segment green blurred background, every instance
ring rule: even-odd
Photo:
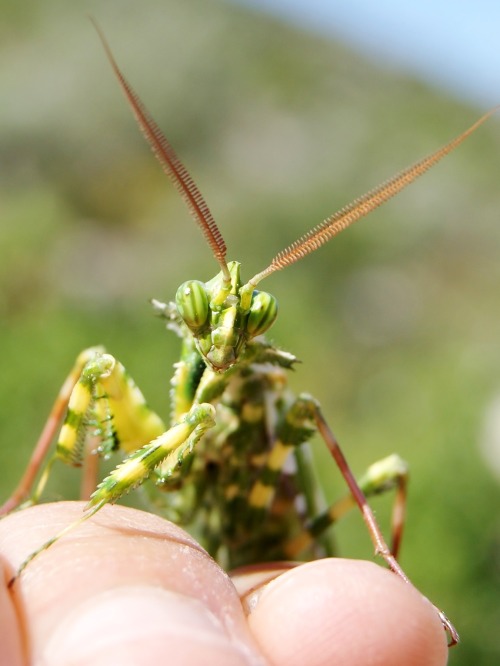
[[[101,342],[126,365],[155,409],[168,413],[168,382],[179,344],[151,314],[148,298],[170,299],[185,278],[209,279],[217,268],[200,235],[143,142],[124,103],[86,13],[94,14],[106,32],[120,65],[182,157],[206,197],[229,247],[229,258],[242,261],[245,278],[264,268],[275,253],[333,211],[466,128],[480,113],[394,71],[385,71],[333,42],[228,3],[207,0],[67,3],[4,0],[0,8],[0,428],[0,491],[3,499],[13,489],[65,374],[81,348]],[[499,186],[500,130],[494,118],[450,158],[402,195],[310,257],[268,281],[264,288],[276,294],[282,308],[271,338],[304,361],[290,379],[294,388],[312,392],[321,402],[355,470],[360,473],[371,462],[395,450],[410,462],[412,472],[408,521],[401,561],[417,585],[452,617],[464,641],[450,656],[451,665],[500,663],[500,538],[498,481],[480,451],[500,437]],[[346,556],[371,557],[371,545],[358,516],[353,514],[338,529],[339,551]],[[78,474],[70,469],[51,481],[48,498],[76,497]],[[330,499],[341,493],[340,478],[317,440],[324,486]],[[374,504],[385,523],[390,503],[385,497]]]

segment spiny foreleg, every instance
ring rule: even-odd
[[[58,460],[75,467],[80,467],[87,452],[86,447],[88,439],[92,438],[98,442],[95,452],[106,458],[114,451],[120,449],[126,452],[132,452],[154,439],[165,431],[166,427],[161,418],[147,406],[143,395],[119,361],[99,347],[93,347],[85,350],[79,355],[70,373],[61,388],[23,478],[14,492],[0,510],[0,515],[5,514],[16,508],[27,497],[23,507],[38,502],[47,482],[54,462]],[[65,412],[64,419],[53,455],[48,457],[51,444]],[[33,492],[33,483],[42,468],[38,484]]]
[[[195,445],[207,429],[215,425],[215,408],[209,404],[195,405],[182,420],[151,442],[131,454],[102,481],[90,498],[82,517],[67,526],[28,556],[20,566],[15,577],[9,582],[10,586],[32,560],[55,543],[62,537],[90,518],[106,504],[112,504],[124,495],[141,484],[154,473],[156,468],[161,467],[163,476],[168,476],[168,465],[173,473],[183,462],[186,456],[193,451]]]
[[[22,477],[15,490],[7,500],[0,508],[0,516],[5,515],[17,508],[26,498],[30,497],[27,504],[36,503],[45,485],[52,465],[56,457],[52,457],[46,462],[49,450],[53,440],[66,412],[70,398],[86,364],[97,354],[101,354],[105,351],[100,347],[92,347],[81,352],[61,388],[51,409],[44,427],[31,456],[30,460]],[[45,462],[45,467],[36,490],[33,493],[33,484]]]

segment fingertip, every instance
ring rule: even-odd
[[[434,607],[413,587],[404,583],[393,574],[371,563],[337,558],[316,561],[295,568],[281,575],[263,589],[248,619],[250,627],[263,652],[273,664],[292,666],[306,663],[311,666],[330,663],[353,666],[367,663],[387,666],[412,665],[443,666],[447,661],[446,637]]]
[[[7,664],[10,666],[22,666],[24,661],[23,654],[21,632],[15,607],[13,601],[12,595],[8,587],[8,582],[12,575],[12,571],[9,572],[3,561],[0,560],[0,664]]]
[[[30,635],[29,651],[33,663],[54,665],[119,663],[124,666],[141,663],[161,663],[165,660],[185,664],[214,663],[227,666],[248,666],[262,662],[249,631],[239,598],[229,578],[197,543],[179,527],[153,515],[124,507],[104,507],[98,514],[42,552],[16,580],[12,593],[21,602],[23,635]],[[0,523],[0,546],[12,573],[32,550],[81,515],[82,505],[78,503],[58,503],[30,508],[8,517]],[[18,666],[22,663],[5,657],[0,663]],[[187,612],[191,606],[195,607],[191,615]],[[8,649],[1,641],[0,650]]]
[[[142,663],[159,663],[166,659],[170,663],[199,664],[201,658],[207,663],[215,663],[224,666],[249,666],[261,663],[244,643],[229,635],[220,619],[200,601],[189,596],[148,585],[133,585],[113,589],[97,595],[74,608],[61,622],[39,656],[38,663],[53,666],[65,666],[70,663],[75,666],[119,664],[123,666]]]

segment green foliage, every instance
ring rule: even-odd
[[[151,314],[147,298],[172,299],[179,284],[187,279],[207,280],[217,269],[201,236],[141,140],[116,87],[85,12],[97,15],[122,67],[185,162],[208,201],[226,239],[231,259],[242,261],[243,281],[264,267],[279,250],[337,208],[449,139],[479,114],[394,73],[386,73],[332,43],[213,1],[125,3],[119,15],[106,5],[89,2],[77,13],[65,2],[47,0],[42,11],[17,13],[13,3],[2,5],[3,37],[0,47],[0,347],[2,354],[0,393],[2,496],[6,498],[26,461],[61,381],[81,348],[102,343],[126,365],[154,409],[167,415],[169,378],[179,343]],[[450,664],[497,664],[499,657],[499,488],[480,456],[485,413],[500,387],[500,319],[498,299],[500,241],[498,175],[500,164],[500,135],[494,119],[446,161],[395,200],[315,254],[262,284],[279,299],[280,313],[270,337],[303,360],[293,376],[294,389],[311,391],[320,401],[354,468],[360,472],[371,462],[397,450],[411,466],[410,505],[402,563],[420,587],[449,614],[462,634],[463,644],[450,656]],[[341,553],[370,556],[369,541],[355,514],[338,528]],[[76,476],[69,473],[49,493],[66,495]],[[338,478],[327,473],[323,480],[330,498],[339,494]],[[334,469],[318,440],[321,471]],[[383,517],[387,500],[375,502]]]

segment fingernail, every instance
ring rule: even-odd
[[[57,628],[48,641],[40,658],[35,662],[40,666],[107,666],[111,663],[123,666],[136,666],[147,663],[181,663],[185,664],[214,663],[230,666],[247,666],[260,663],[248,647],[231,638],[219,619],[199,601],[193,598],[168,591],[161,588],[139,586],[114,589],[86,601],[76,608]]]
[[[284,573],[296,567],[298,563],[292,562],[280,562],[276,563],[253,565],[238,568],[231,573],[231,579],[239,595],[244,611],[248,615],[253,611],[260,599],[263,593],[270,584]]]

